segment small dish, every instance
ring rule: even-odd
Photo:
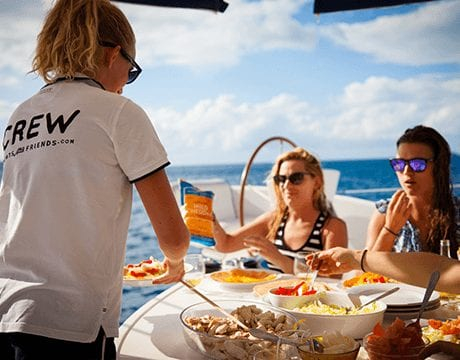
[[[421,359],[420,354],[429,342],[428,338],[424,337],[420,327],[414,326],[413,322],[407,323],[397,317],[391,324],[385,327],[379,324],[368,334],[363,338],[363,345],[367,353],[370,360],[414,359]]]
[[[302,346],[298,348],[299,355],[302,360],[353,360],[357,359],[359,352],[361,347],[359,342],[350,338],[348,338],[350,342],[347,347],[341,347],[337,345],[329,346],[325,346],[321,352],[317,352],[313,350],[308,346]],[[321,343],[322,339],[321,337],[315,337],[316,340]]]
[[[291,310],[297,307],[299,307],[311,301],[317,300],[321,293],[315,290],[314,289],[315,293],[306,295],[285,295],[276,293],[280,287],[277,287],[270,289],[267,295],[269,302],[273,305],[284,309]],[[291,285],[290,287],[282,287],[282,289],[293,289],[296,287]]]

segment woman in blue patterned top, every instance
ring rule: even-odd
[[[390,160],[390,164],[395,172],[402,189],[395,192],[391,199],[383,200],[376,203],[377,209],[370,221],[368,230],[367,247],[370,250],[405,252],[424,251],[439,253],[440,249],[439,243],[441,239],[450,239],[451,256],[457,259],[457,251],[460,240],[460,202],[458,198],[453,196],[450,169],[451,151],[448,143],[439,132],[432,128],[420,125],[413,128],[407,129],[397,142],[397,153],[396,158]]]

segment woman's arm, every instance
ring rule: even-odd
[[[394,241],[401,229],[409,218],[412,208],[409,198],[403,190],[398,190],[393,195],[389,203],[385,214],[382,214],[376,210],[369,224],[367,242],[367,249],[374,251],[391,251],[393,247]]]
[[[441,276],[436,288],[437,290],[455,293],[460,293],[460,261],[432,253],[424,252],[417,252],[403,253],[367,251],[362,259],[364,252],[361,250],[356,250],[341,248],[333,248],[319,253],[318,259],[322,260],[320,274],[336,274],[361,269],[361,260],[364,270],[380,274],[402,282],[422,287],[426,287],[433,271],[439,271]],[[313,265],[313,256],[309,256],[308,259],[309,264]]]
[[[262,257],[268,261],[282,269],[286,273],[292,273],[293,269],[293,261],[288,257],[283,255],[276,247],[273,243],[266,238],[269,230],[269,226],[274,216],[274,212],[267,212],[257,218],[252,222],[228,234],[225,231],[220,225],[216,219],[214,223],[214,234],[216,242],[216,250],[223,252],[230,252],[239,250],[246,248],[251,251],[256,252]]]
[[[168,273],[158,281],[164,283],[178,281],[183,275],[183,259],[186,254],[189,247],[190,239],[190,235],[181,215],[166,174],[164,170],[159,170],[151,175],[134,183],[137,189],[158,239],[159,246],[165,257],[164,263],[168,266]]]
[[[380,213],[379,211],[375,210],[369,222],[367,233],[366,248],[373,251],[392,251],[392,250],[396,236],[389,231],[384,229],[385,219],[385,214]]]
[[[243,249],[247,247],[245,244],[245,238],[252,237],[260,238],[265,240],[269,228],[269,224],[274,213],[269,212],[261,215],[251,222],[228,234],[215,217],[213,230],[216,243],[215,247],[218,251],[226,253],[227,252],[231,252]]]

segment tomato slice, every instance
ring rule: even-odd
[[[384,336],[385,333],[385,329],[379,321],[374,327],[373,330],[373,334],[379,336]]]
[[[146,273],[144,271],[140,271],[132,270],[128,273],[132,276],[138,278],[142,278],[146,276]]]

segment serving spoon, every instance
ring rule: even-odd
[[[366,306],[375,302],[376,301],[386,297],[394,293],[400,289],[399,287],[395,287],[395,288],[390,289],[373,298],[372,299],[365,302],[356,308],[355,310],[358,311],[365,307]]]
[[[418,315],[415,321],[409,324],[408,327],[415,327],[420,328],[420,320],[423,313],[435,288],[440,276],[440,272],[438,271],[434,271],[431,275],[430,279],[423,298],[422,303],[420,307]]]

